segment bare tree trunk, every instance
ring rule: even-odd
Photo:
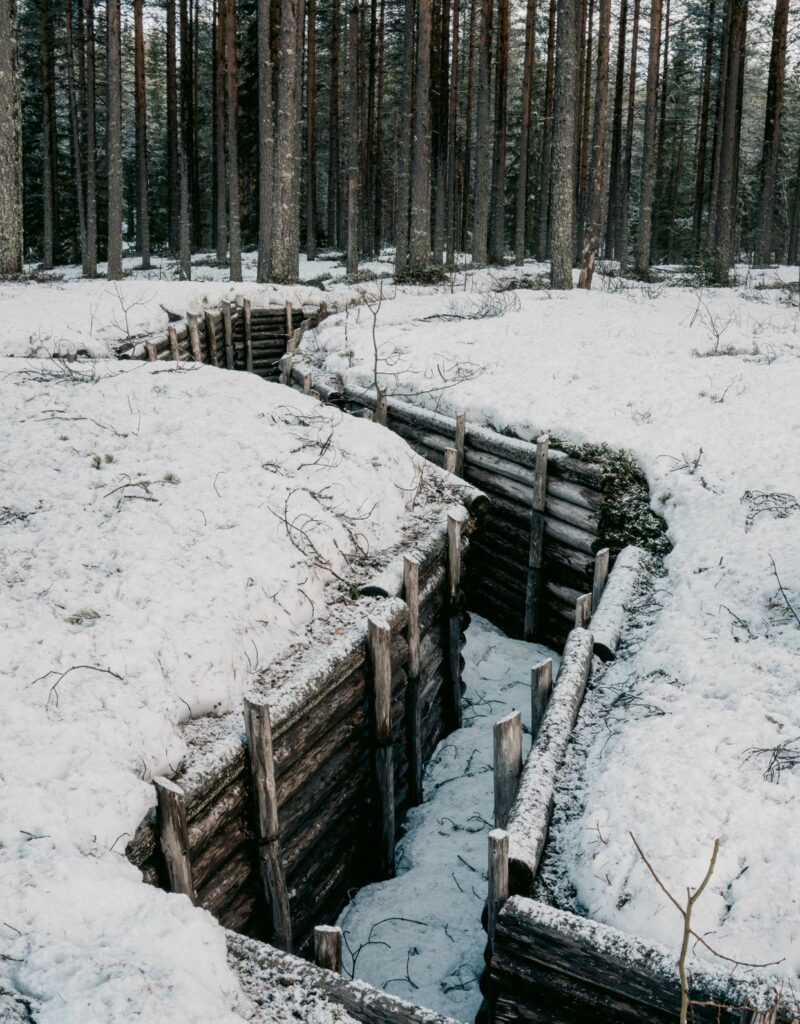
[[[619,20],[615,86],[612,120],[612,139],[609,176],[609,213],[606,232],[606,255],[613,259],[618,257],[620,209],[623,200],[622,189],[622,121],[627,30],[628,0],[621,0]]]
[[[456,138],[458,107],[459,42],[460,24],[460,0],[454,0],[452,32],[452,65],[450,75],[448,128],[445,189],[446,196],[445,213],[445,246],[448,264],[455,266],[456,253],[456,190],[455,186]]]
[[[190,153],[190,134],[189,111],[191,83],[190,36],[188,13],[188,0],[179,0],[180,40],[179,138],[178,143],[179,207],[178,242],[180,273],[181,279],[188,281],[191,277],[191,211],[189,159]]]
[[[585,37],[583,37],[583,44],[580,76],[582,97],[579,109],[578,131],[579,137],[577,165],[578,169],[577,192],[577,209],[574,227],[575,231],[574,243],[577,249],[579,227],[586,221],[588,215],[587,206],[589,183],[589,138],[591,87],[591,74],[593,54],[594,10],[595,0],[588,0]]]
[[[178,121],[177,48],[176,13],[176,0],[167,0],[166,35],[166,81],[167,103],[167,183],[169,203],[169,246],[172,256],[178,255],[180,247],[180,210],[181,204],[179,162],[179,150],[182,144],[179,138]]]
[[[347,227],[347,260],[346,267],[348,275],[353,276],[358,273],[358,244],[359,228],[358,221],[359,123],[358,81],[355,71],[359,46],[359,10],[356,3],[348,12],[348,56],[352,69],[348,79],[348,148]]]
[[[579,71],[579,38],[581,30],[580,0],[558,0],[557,43],[555,80],[550,212],[551,287],[558,289],[571,289],[574,246],[576,156],[576,137]]]
[[[646,90],[644,134],[636,262],[637,272],[642,276],[649,275],[652,235],[652,216],[655,186],[655,132],[657,112],[657,104],[662,8],[662,0],[652,0],[648,70]]]
[[[494,138],[492,173],[492,202],[490,218],[489,247],[489,258],[492,263],[502,264],[505,256],[505,212],[507,133],[508,65],[510,4],[508,0],[498,0],[497,54],[495,76],[495,105]]]
[[[237,23],[236,0],[227,0],[225,35],[227,158],[227,178],[229,213],[230,281],[242,281],[241,248],[239,168],[238,149],[238,92]]]
[[[528,166],[530,143],[530,127],[535,51],[536,0],[528,0],[526,12],[525,43],[523,72],[521,121],[518,178],[517,184],[515,222],[515,263],[517,267],[523,267],[525,254],[525,236],[528,188]]]
[[[225,263],[228,255],[228,219],[225,104],[226,90],[225,61],[225,16],[226,0],[215,0],[216,15],[214,41],[214,131],[215,145],[216,251],[218,264]],[[269,0],[259,0],[258,50],[259,54],[259,133],[260,173],[262,182],[265,170],[264,151],[264,124],[261,110],[262,94],[265,84],[262,48],[264,40],[262,25],[263,11],[266,6],[266,48],[269,61]],[[268,250],[261,238],[264,214],[264,189],[262,184],[259,195],[259,222],[260,226],[258,272],[258,281],[267,280],[262,274],[262,258]],[[271,67],[268,66],[266,87],[271,99]]]
[[[632,169],[632,162],[636,84],[636,71],[638,56],[638,44],[641,0],[634,0],[634,5],[629,72],[626,123],[625,154],[623,164],[622,189],[618,251],[621,273],[625,273],[628,268],[630,188]]]
[[[539,178],[539,198],[537,244],[537,258],[542,262],[549,256],[549,232],[550,186],[552,154],[552,137],[554,106],[555,54],[557,0],[550,0],[548,25],[547,62],[545,80],[545,103],[542,139],[541,166]]]
[[[465,138],[463,162],[462,206],[461,215],[461,236],[463,247],[466,251],[470,217],[473,120],[475,83],[474,64],[475,66],[476,26],[478,18],[478,5],[477,0],[470,0],[470,10],[468,44],[467,77],[467,91],[465,121]]]
[[[391,193],[391,188],[385,185],[383,178],[385,97],[385,16],[386,0],[380,0],[378,77],[374,171],[374,240],[373,245],[376,252],[380,253],[381,246],[385,238],[384,209],[384,193]]]
[[[137,224],[138,243],[143,269],[149,269],[150,262],[147,139],[146,130],[147,115],[146,102],[144,42],[143,19],[143,0],[134,0],[135,62],[135,103],[138,215]]]
[[[85,23],[86,43],[85,47],[86,77],[85,119],[86,125],[86,245],[83,263],[83,272],[85,276],[94,278],[97,273],[97,211],[96,188],[96,112],[95,89],[95,33],[93,0],[85,0]]]
[[[476,138],[476,157],[473,220],[472,258],[475,265],[486,264],[488,251],[488,230],[490,211],[491,173],[491,92],[490,73],[493,5],[492,0],[481,0],[481,13],[478,49],[478,84]]]
[[[409,253],[409,270],[412,276],[423,274],[429,269],[431,258],[431,148],[430,69],[432,5],[431,0],[418,0],[418,20],[414,128],[411,192],[411,215]]]
[[[340,0],[332,0],[331,9],[331,60],[329,106],[329,171],[328,182],[327,239],[328,245],[336,248],[340,243],[339,231],[340,161],[339,135],[340,131],[339,102]]]
[[[715,0],[710,0],[709,4],[700,106],[699,129],[697,147],[693,217],[693,246],[695,255],[699,254],[702,244],[702,231],[703,213],[706,190],[706,169],[708,141],[711,71],[712,66],[715,16]]]
[[[86,222],[84,182],[81,139],[78,111],[78,101],[75,80],[75,66],[73,40],[72,5],[71,0],[65,0],[65,26],[67,69],[68,99],[73,157],[79,229],[80,247],[82,263],[85,259],[86,241]]]
[[[274,279],[279,282],[296,281],[299,275],[299,252],[294,243],[298,237],[299,211],[293,201],[299,173],[298,158],[298,146],[300,135],[300,98],[298,92],[298,60],[298,33],[302,20],[302,0],[281,0],[280,39],[280,63],[278,71],[278,84],[273,195],[274,209],[272,245]]]
[[[717,237],[717,220],[719,209],[720,172],[722,160],[722,142],[723,138],[722,127],[728,82],[728,72],[730,53],[730,36],[732,29],[733,5],[730,0],[726,0],[726,10],[720,55],[716,102],[711,174],[711,182],[707,231],[707,243],[709,251],[713,251]]]
[[[587,254],[580,276],[579,287],[591,289],[594,265],[600,241],[604,235],[606,190],[604,181],[610,34],[610,0],[600,0],[594,119],[588,201],[588,217],[584,248]]]
[[[120,0],[107,0],[107,151],[108,173],[108,225],[107,278],[112,281],[121,280],[123,276],[122,259],[123,177],[122,154],[120,14]]]
[[[728,72],[721,124],[721,154],[719,174],[718,209],[716,221],[715,256],[715,273],[719,280],[727,279],[728,270],[735,264],[736,214],[741,113],[741,92],[743,83],[748,4],[746,0],[730,0],[731,14],[729,39]]]
[[[49,0],[40,0],[42,80],[42,178],[43,234],[42,264],[45,269],[52,269],[54,262],[56,223],[56,163],[55,140],[55,105],[54,74],[49,7]]]
[[[757,265],[767,266],[772,257],[772,233],[774,217],[775,195],[780,153],[786,58],[789,5],[788,0],[776,0],[772,39],[760,180],[760,190],[755,229],[755,254]]]
[[[306,222],[306,247],[308,260],[316,259],[317,174],[316,153],[316,118],[315,114],[316,98],[316,0],[308,0],[307,7],[308,28],[306,90],[307,99],[306,106],[307,159]]]
[[[654,239],[651,247],[661,259],[664,254],[663,223],[663,209],[666,190],[666,176],[665,153],[667,108],[669,89],[669,57],[671,14],[671,1],[666,0],[664,20],[663,64],[660,85],[660,109],[656,165],[656,186],[653,217],[653,227]]]
[[[407,266],[409,246],[409,203],[410,199],[413,116],[414,47],[415,39],[415,0],[406,0],[405,9],[403,63],[398,149],[396,230],[396,247],[395,268],[397,273],[403,273]]]
[[[17,19],[16,0],[0,0],[0,276],[16,275],[23,272],[23,196],[22,173],[21,109],[17,56]]]

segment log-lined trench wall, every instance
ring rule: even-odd
[[[127,852],[148,882],[185,893],[229,928],[302,953],[310,953],[314,926],[335,921],[352,889],[393,874],[395,838],[406,809],[421,801],[421,769],[441,738],[459,725],[463,632],[467,622],[461,585],[463,563],[476,519],[464,510],[464,521],[455,514],[362,590],[362,599],[317,625],[313,637],[259,677],[248,693],[244,713],[196,720],[184,728],[191,756],[172,780],[156,780],[158,810],[142,823]],[[486,498],[466,486],[460,491],[475,514]]]

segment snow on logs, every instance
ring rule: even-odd
[[[625,548],[619,555],[609,576],[598,605],[592,619],[592,630],[594,637],[594,651],[604,661],[613,660],[619,644],[626,618],[627,608],[634,596],[636,587],[647,559],[647,553],[639,547],[631,545]]]

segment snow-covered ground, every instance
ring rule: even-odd
[[[375,353],[387,392],[416,395],[419,402],[534,439],[543,429],[574,442],[603,442],[631,449],[647,473],[654,508],[666,518],[673,549],[658,587],[652,624],[601,682],[605,692],[636,697],[619,704],[588,745],[580,791],[564,794],[580,810],[563,838],[564,866],[578,906],[603,921],[677,949],[682,921],[652,880],[628,836],[632,830],[666,883],[679,895],[703,878],[716,837],[722,845],[712,884],[695,911],[697,928],[728,956],[758,962],[782,960],[776,970],[794,980],[800,968],[800,489],[800,316],[788,289],[755,286],[797,281],[797,267],[751,275],[743,274],[740,288],[716,290],[636,284],[597,276],[593,292],[492,291],[514,272],[461,274],[439,291],[388,288],[376,325],[367,307],[325,321],[304,345],[329,370],[361,385],[372,381]]]
[[[161,363],[32,361],[4,359],[0,361],[0,648],[0,904],[0,985],[35,1002],[38,1024],[105,1024],[126,1021],[226,1024],[247,1017],[248,1007],[226,965],[224,933],[208,914],[141,881],[140,873],[125,858],[125,846],[154,798],[149,779],[177,768],[186,750],[178,726],[190,716],[238,708],[249,676],[274,659],[332,599],[343,600],[332,577],[366,573],[365,551],[379,556],[401,540],[402,525],[445,514],[434,495],[414,501],[415,457],[400,438],[247,374]]]
[[[479,923],[487,889],[487,833],[493,828],[492,723],[513,711],[521,710],[525,729],[530,721],[531,668],[546,657],[559,658],[544,647],[510,639],[481,617],[474,617],[466,635],[464,679],[466,686],[463,726],[440,743],[426,769],[424,781],[425,802],[408,813],[405,836],[398,845],[396,878],[361,889],[338,921],[346,937],[345,969],[360,978],[421,1005],[468,1023],[473,1021],[482,1001],[479,985],[486,937]],[[523,755],[527,757],[530,741],[527,735],[523,738]]]

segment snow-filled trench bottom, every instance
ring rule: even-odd
[[[523,757],[527,757],[530,745],[530,682],[532,666],[550,656],[557,671],[559,657],[541,645],[511,639],[486,620],[475,615],[466,633],[463,709],[463,727],[441,741],[424,770],[424,803],[408,812],[403,836],[397,846],[396,877],[359,889],[338,920],[344,934],[344,968],[347,973],[429,1009],[466,1022],[473,1021],[481,1005],[480,981],[486,937],[480,921],[487,890],[487,836],[493,827],[493,722],[517,709],[523,718]]]

